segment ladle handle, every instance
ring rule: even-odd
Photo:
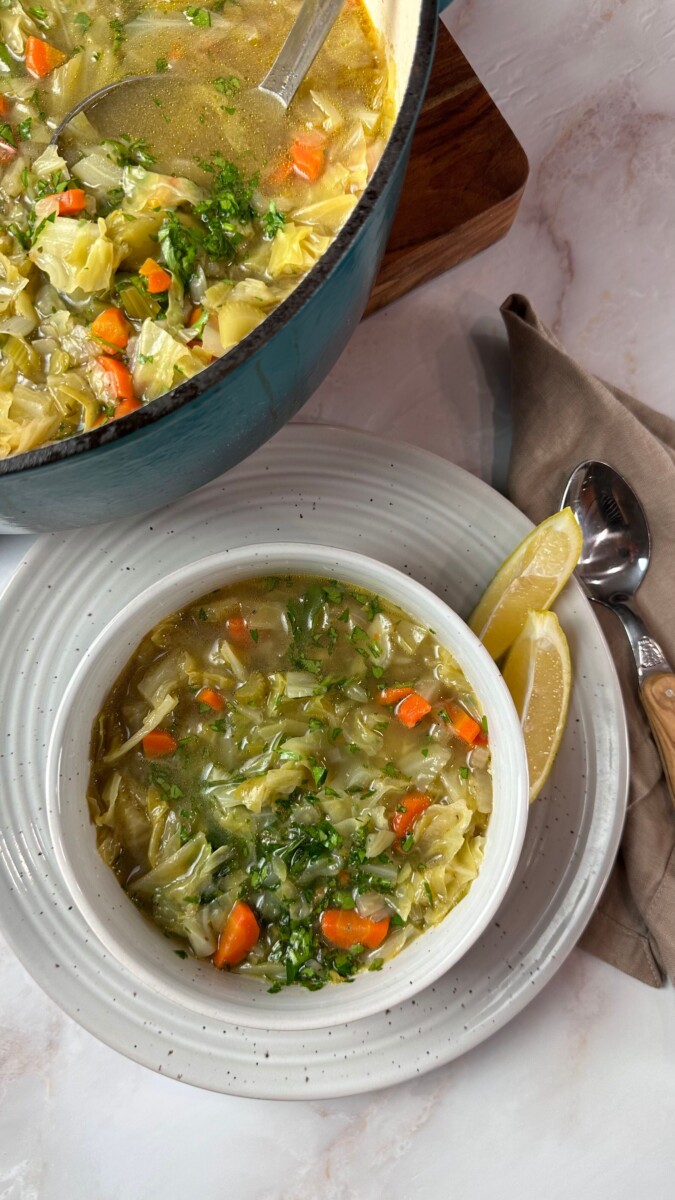
[[[327,37],[342,8],[343,0],[304,0],[303,5],[274,63],[259,86],[261,90],[272,95],[280,101],[284,107],[288,107]]]
[[[645,711],[661,757],[672,800],[675,804],[675,674],[668,672],[656,672],[646,676],[642,685],[640,694]]]

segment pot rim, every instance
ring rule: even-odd
[[[261,324],[228,353],[196,375],[147,405],[119,420],[74,436],[0,460],[0,477],[51,465],[108,445],[153,424],[187,404],[237,371],[266,343],[279,333],[311,298],[335,268],[368,219],[384,191],[417,118],[419,103],[425,92],[431,68],[438,21],[438,0],[422,0],[414,57],[409,79],[395,123],[379,164],[350,217],[319,261],[287,299],[271,312]]]

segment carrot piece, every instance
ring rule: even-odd
[[[412,690],[408,696],[399,703],[396,709],[396,715],[401,722],[408,728],[412,728],[418,724],[421,720],[431,712],[432,705],[418,693]]]
[[[57,67],[65,63],[67,56],[60,50],[48,43],[34,36],[29,36],[26,41],[25,56],[25,64],[28,71],[38,78],[44,77]]]
[[[117,419],[127,415],[137,410],[142,407],[141,402],[134,398],[124,400],[117,405],[114,415],[114,419]]]
[[[158,757],[174,753],[178,744],[174,737],[167,730],[156,729],[145,735],[142,740],[142,744],[145,757],[150,758]]]
[[[327,909],[321,914],[320,923],[323,936],[335,946],[346,949],[356,945],[362,945],[369,949],[375,949],[381,945],[388,933],[390,921],[388,917],[375,921],[362,917],[355,910]]]
[[[399,803],[391,816],[390,823],[392,830],[402,839],[414,825],[419,816],[430,806],[431,800],[429,796],[420,792],[411,792]]]
[[[390,687],[382,690],[378,696],[378,703],[385,706],[389,706],[397,704],[411,694],[413,689],[405,687]]]
[[[58,214],[62,216],[72,215],[76,215],[82,212],[86,205],[87,196],[83,189],[77,188],[69,188],[60,193],[52,194],[48,195],[45,199],[54,200],[58,201]]]
[[[325,136],[313,131],[300,134],[296,137],[290,149],[293,170],[302,178],[310,182],[316,181],[322,173],[325,165]]]
[[[172,280],[171,275],[154,260],[148,257],[139,269],[139,274],[145,278],[148,290],[152,294],[156,294],[164,292],[170,288]]]
[[[0,94],[0,117],[7,117],[9,110],[9,104],[7,99],[4,95]]]
[[[219,937],[218,944],[212,960],[216,967],[235,966],[244,960],[258,941],[260,930],[258,922],[252,910],[245,902],[237,900],[234,905]]]
[[[222,711],[225,706],[225,701],[220,693],[210,687],[205,687],[198,692],[196,698],[198,702],[205,704],[215,711]]]
[[[128,343],[130,326],[121,310],[116,307],[110,307],[96,317],[91,326],[91,332],[98,339],[121,350],[125,349]]]
[[[445,711],[448,715],[453,732],[463,741],[470,745],[475,743],[481,731],[481,726],[460,704],[453,702],[442,706],[439,712],[439,716]]]
[[[115,399],[132,402],[136,400],[131,372],[127,366],[114,357],[107,355],[96,357],[96,363],[105,372],[106,382]]]
[[[203,308],[197,305],[192,308],[188,320],[188,327],[191,327],[198,323],[203,315]]]
[[[248,624],[245,618],[239,615],[229,618],[226,622],[226,631],[229,640],[241,646],[248,646],[252,644],[252,640]]]

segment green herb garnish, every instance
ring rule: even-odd
[[[112,46],[113,52],[117,53],[120,49],[125,39],[126,35],[123,22],[117,18],[109,19],[109,27],[112,34]]]
[[[189,6],[182,11],[187,20],[193,25],[200,28],[207,28],[211,26],[211,16],[208,10],[204,8],[196,6]]]
[[[277,233],[286,223],[286,218],[284,214],[278,210],[275,202],[271,200],[267,212],[260,218],[260,222],[263,228],[265,238],[269,240],[273,239]]]
[[[133,138],[128,134],[122,134],[116,139],[106,139],[103,144],[107,149],[110,156],[118,166],[122,167],[139,165],[147,169],[156,162],[156,158],[151,152],[146,140],[142,138]]]

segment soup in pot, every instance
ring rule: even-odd
[[[384,47],[360,0],[349,0],[288,111],[256,88],[281,46],[298,11],[300,0],[219,0],[202,6],[93,0],[45,0],[44,5],[5,0],[0,7],[0,458],[24,451],[127,415],[205,368],[254,330],[309,272],[350,216],[379,159],[392,119],[391,73]],[[73,120],[55,147],[48,144],[55,127],[78,100],[128,74],[144,77]]]

